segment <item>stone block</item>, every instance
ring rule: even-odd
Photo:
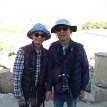
[[[12,73],[3,68],[0,68],[0,93],[13,93],[13,86],[12,77]]]
[[[95,86],[97,85],[93,85],[92,90],[92,95],[94,95],[95,102],[99,103],[107,101],[107,89],[100,87]]]

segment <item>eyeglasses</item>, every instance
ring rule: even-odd
[[[61,30],[66,31],[67,31],[69,27],[67,26],[60,26],[62,27],[57,27],[56,30],[56,32],[60,32]]]
[[[43,33],[39,34],[41,33],[34,33],[34,36],[37,37],[42,36],[40,37],[45,37],[45,34]]]

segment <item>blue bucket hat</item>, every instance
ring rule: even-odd
[[[45,33],[46,35],[45,40],[47,40],[51,38],[51,36],[50,32],[46,29],[46,26],[40,23],[38,23],[34,25],[27,33],[27,38],[28,36],[31,40],[31,34],[35,32],[41,31]]]

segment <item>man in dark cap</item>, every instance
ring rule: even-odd
[[[87,56],[85,51],[83,45],[72,40],[71,37],[72,33],[77,31],[77,26],[73,26],[68,20],[64,19],[59,19],[52,28],[51,31],[51,33],[55,33],[57,35],[58,39],[59,40],[54,42],[50,45],[49,49],[48,72],[46,91],[47,89],[46,95],[46,99],[47,101],[51,99],[52,97],[52,85],[54,88],[54,107],[63,107],[65,101],[67,103],[67,107],[76,107],[77,100],[78,96],[81,101],[84,98],[85,94],[85,90],[87,85],[89,81],[89,66]]]

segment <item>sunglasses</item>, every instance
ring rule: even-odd
[[[62,27],[57,27],[56,30],[56,32],[60,32],[61,30],[66,31],[67,31],[69,27],[67,26],[60,26]]]
[[[38,34],[40,33],[34,33],[34,36],[37,37],[42,36],[40,37],[45,37],[45,34],[44,33]]]

